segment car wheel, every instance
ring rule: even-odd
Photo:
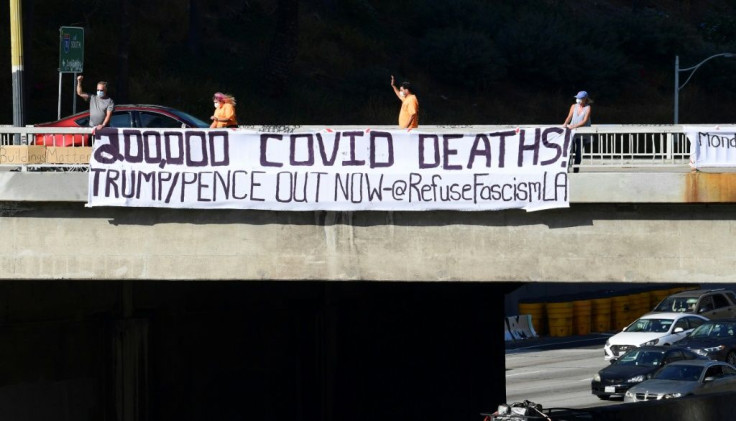
[[[604,400],[608,400],[610,399],[610,395],[597,395],[599,399]]]
[[[736,365],[736,352],[732,351],[731,351],[727,354],[726,358],[726,362],[732,365]]]

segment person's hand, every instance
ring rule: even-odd
[[[95,128],[96,130],[100,130],[105,127],[104,126],[104,125],[100,124],[101,125],[97,125]]]
[[[215,121],[213,120],[215,120],[215,116],[211,116],[210,119],[211,120]]]
[[[393,88],[395,85],[395,80],[393,75],[391,75],[391,81],[390,83]]]
[[[77,79],[78,83],[81,83],[83,79],[83,75],[79,75],[78,77],[77,75]]]

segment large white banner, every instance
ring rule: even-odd
[[[567,167],[572,131],[556,127],[512,129],[485,133],[450,133],[395,130],[318,130],[293,133],[269,133],[238,129],[104,129],[98,132],[90,163],[88,206],[115,206],[189,208],[225,208],[304,211],[309,210],[353,211],[364,210],[459,210],[468,211],[518,208],[536,210],[569,206]]]
[[[736,126],[717,126],[713,127],[683,126],[683,129],[690,143],[691,157],[691,166],[697,169],[705,169],[709,168],[722,169],[730,168],[736,170]]]

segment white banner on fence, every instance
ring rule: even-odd
[[[690,142],[691,158],[691,164],[694,168],[701,169],[710,167],[713,168],[731,168],[736,169],[736,126],[717,126],[713,127],[683,126],[683,130],[686,134]]]
[[[465,134],[394,130],[318,130],[293,133],[269,133],[238,129],[217,130],[167,129],[104,129],[98,132],[90,164],[88,206],[119,206],[185,208],[226,208],[280,210],[321,210],[344,211],[373,210],[497,210],[515,208],[536,210],[569,206],[567,166],[572,131],[556,127],[520,128],[494,132]]]

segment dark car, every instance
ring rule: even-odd
[[[695,329],[686,337],[681,340],[676,342],[676,346],[685,348],[710,359],[724,361],[732,365],[736,365],[736,319],[730,319],[726,320],[712,320],[705,323]]]
[[[711,393],[728,392],[736,392],[736,368],[729,364],[720,361],[702,360],[692,360],[690,361],[682,361],[670,364],[657,371],[652,378],[630,388],[625,394],[624,402],[635,402],[668,399]]]
[[[591,393],[602,399],[608,399],[613,396],[623,396],[628,389],[652,377],[655,372],[665,365],[676,361],[700,359],[708,359],[682,347],[662,346],[643,346],[627,352],[609,366],[599,371],[594,377],[591,383]]]
[[[209,128],[209,124],[187,113],[173,108],[156,105],[116,105],[108,126],[115,128]],[[90,136],[85,134],[37,134],[35,138],[35,145],[56,146],[91,146]],[[35,127],[76,128],[89,128],[89,111],[87,110],[53,122],[36,124]]]
[[[710,319],[724,319],[736,317],[736,295],[733,291],[722,289],[699,289],[684,291],[669,296],[660,302],[652,311],[655,312],[682,312],[698,314],[706,317]]]

